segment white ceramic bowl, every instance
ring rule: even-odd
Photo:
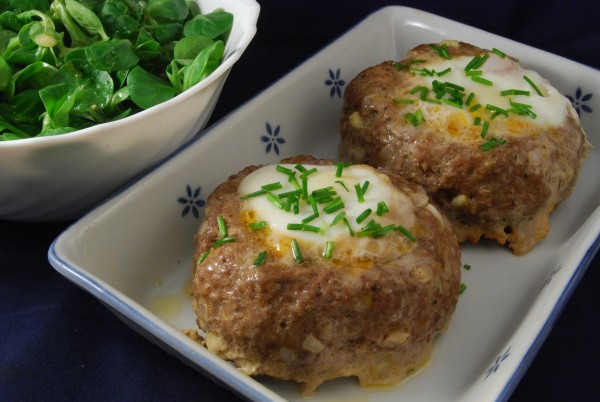
[[[225,55],[222,63],[212,75],[173,99],[121,120],[103,124],[59,136],[0,142],[0,219],[27,221],[45,221],[66,219],[76,217],[102,200],[118,188],[174,151],[206,125],[230,70],[248,46],[255,33],[260,7],[255,0],[197,0],[204,14],[221,7],[234,15],[234,23],[226,45]]]

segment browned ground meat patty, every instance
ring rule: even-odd
[[[430,355],[434,338],[447,327],[457,302],[460,284],[460,250],[450,224],[435,206],[430,203],[422,188],[384,170],[376,171],[388,175],[393,186],[408,195],[416,221],[409,229],[416,238],[414,242],[401,235],[384,236],[374,240],[382,251],[358,261],[340,254],[330,260],[306,247],[301,265],[288,257],[289,250],[280,250],[267,243],[264,231],[249,229],[238,190],[243,179],[260,167],[252,166],[232,176],[218,187],[208,198],[203,221],[195,239],[195,261],[210,251],[203,261],[194,265],[193,288],[198,325],[206,334],[206,343],[209,350],[233,362],[245,373],[292,380],[299,383],[304,394],[310,394],[324,381],[343,376],[357,376],[362,385],[397,383],[426,362]],[[220,215],[227,224],[228,235],[236,240],[211,249],[211,245],[221,237],[217,222]],[[285,162],[320,165],[333,163],[302,156]],[[268,250],[266,261],[258,267],[254,262],[260,250]]]
[[[536,73],[522,68],[516,60],[461,42],[445,42],[439,44],[419,46],[409,51],[407,58],[399,62],[388,61],[361,72],[346,88],[340,127],[341,134],[340,159],[349,161],[385,167],[424,187],[451,220],[460,243],[466,240],[476,243],[483,236],[509,246],[516,255],[524,254],[546,235],[549,229],[549,214],[573,189],[582,162],[587,154],[589,147],[577,115],[568,101]],[[449,82],[445,70],[452,63],[462,58],[464,63],[486,54],[488,58],[480,69],[481,78],[495,76],[487,84],[475,84],[474,93],[503,89],[500,82],[491,82],[512,75],[517,76],[516,83],[525,87],[526,96],[520,94],[497,96],[507,106],[497,115],[485,102],[477,106],[477,96],[469,101],[470,89],[463,89],[455,98],[449,85],[442,87],[448,92],[434,104],[440,83]],[[559,124],[545,124],[554,117],[537,116],[524,110],[533,101],[564,102],[564,117]],[[535,77],[546,99],[542,99],[523,78],[525,74]],[[539,115],[546,111],[529,107]]]

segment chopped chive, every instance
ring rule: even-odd
[[[472,268],[470,264],[464,264],[463,267],[465,270],[470,270]]]
[[[521,95],[530,96],[530,91],[515,89],[507,89],[509,90],[504,90],[500,92],[500,96]]]
[[[299,184],[295,174],[292,174],[288,176],[288,182],[289,182],[293,185],[296,190],[300,190],[301,189],[301,185]]]
[[[356,219],[356,223],[361,224],[372,212],[371,208],[366,208]]]
[[[227,232],[227,228],[225,220],[222,216],[218,216],[217,219],[218,228],[220,236],[221,237],[227,237],[228,233]]]
[[[396,230],[398,230],[400,232],[410,240],[413,242],[416,242],[416,239],[412,233],[402,225],[397,225]]]
[[[301,264],[304,260],[300,249],[296,239],[292,239],[291,242],[292,253],[293,257],[297,263]]]
[[[441,46],[438,46],[430,42],[430,46],[438,56],[447,60],[450,60],[450,56],[448,48],[446,44],[442,44]]]
[[[494,105],[488,104],[486,106],[486,110],[492,111],[494,113],[501,114],[505,116],[509,115],[508,114],[508,112],[504,109]]]
[[[378,216],[382,216],[384,213],[388,213],[389,211],[389,209],[385,201],[379,201],[377,205],[376,215]]]
[[[344,211],[342,211],[335,216],[330,225],[332,227],[339,223],[346,216],[346,212]]]
[[[302,223],[288,223],[286,227],[288,231],[289,230],[294,230],[292,231],[302,230],[304,226],[304,224]]]
[[[475,96],[475,93],[473,92],[471,92],[467,98],[465,102],[466,107],[467,106],[471,106],[470,105],[473,100]]]
[[[270,191],[277,190],[282,188],[282,184],[279,182],[276,182],[272,183],[261,186],[261,189],[264,190]]]
[[[415,59],[411,61],[411,64],[421,64],[426,62],[426,60],[420,59]]]
[[[474,68],[474,67],[478,62],[481,57],[482,56],[477,55],[473,57],[465,67],[464,70],[467,71],[468,71]]]
[[[325,248],[323,252],[323,257],[327,259],[328,259],[332,258],[333,254],[333,251],[335,246],[335,242],[331,241],[327,241],[326,244]]]
[[[373,235],[376,238],[380,237],[395,230],[397,225],[391,224],[384,227],[379,228]]]
[[[308,177],[304,175],[301,175],[301,198],[306,200],[308,197]]]
[[[211,248],[216,248],[220,246],[225,243],[235,242],[236,238],[231,236],[229,237],[224,237],[219,239],[211,244]]]
[[[426,76],[433,76],[433,71],[426,68],[420,69],[415,68],[411,68],[410,71],[412,73],[417,75]]]
[[[426,99],[422,99],[422,101],[435,104],[439,104],[443,103],[441,101],[437,99],[428,98]],[[416,122],[416,126],[417,125],[421,122],[417,120]]]
[[[472,106],[469,108],[469,111],[473,112],[478,110],[482,107],[481,104],[477,104]]]
[[[416,86],[409,91],[410,94],[414,94],[418,92],[428,91],[428,88],[424,86],[419,85],[417,86]]]
[[[478,115],[477,117],[475,117],[474,121],[474,125],[476,126],[480,125],[481,121],[481,119]]]
[[[313,225],[304,224],[302,230],[305,231],[310,232],[319,233],[321,232],[321,228]]]
[[[304,176],[308,177],[310,175],[318,171],[316,167],[310,168],[312,169],[302,171],[301,176],[301,177]]]
[[[342,175],[345,164],[342,162],[337,162],[335,177],[340,178]]]
[[[459,290],[459,294],[463,294],[466,289],[467,289],[467,285],[465,283],[461,283],[460,286]]]
[[[259,221],[257,222],[253,222],[249,224],[250,229],[253,231],[258,230],[262,230],[266,228],[267,226],[267,222],[265,221]]]
[[[407,66],[402,64],[398,62],[395,62],[391,64],[396,68],[396,69],[401,70],[408,68]]]
[[[296,164],[295,167],[295,169],[302,173],[306,172],[308,170],[301,164]]]
[[[493,82],[479,76],[471,76],[471,80],[478,83],[488,86],[492,86],[493,84]]]
[[[355,234],[350,225],[350,224],[345,216],[342,219],[343,222],[345,227],[349,234],[353,237],[355,236]]]
[[[479,58],[472,68],[473,69],[478,69],[486,62],[489,57],[489,55],[490,54],[486,53]]]
[[[330,214],[336,212],[345,207],[345,205],[341,197],[337,197],[329,203],[323,208],[323,212],[327,213],[325,214]]]
[[[544,96],[542,92],[537,86],[529,77],[525,76],[523,76],[523,79],[528,82],[538,95],[543,97]]]
[[[309,203],[314,214],[318,214],[318,208],[316,199],[314,195],[310,195],[308,198],[308,203]]]
[[[505,58],[506,54],[498,49],[493,47],[492,52],[501,58]]]
[[[263,195],[267,193],[267,190],[261,190],[263,189],[244,195],[239,198],[244,199],[246,199],[254,197],[261,195]]]
[[[489,121],[485,121],[483,124],[481,132],[481,134],[480,134],[482,138],[485,138],[487,134],[489,127]]]
[[[364,195],[362,192],[362,188],[359,183],[356,183],[354,186],[356,195],[357,197],[357,201],[360,203],[364,202]]]
[[[281,198],[275,194],[271,192],[267,192],[267,200],[273,205],[277,208],[283,210],[285,205]]]
[[[302,219],[302,223],[305,224],[306,224],[318,218],[319,216],[319,214],[317,213],[315,213],[311,215]]]
[[[207,257],[209,254],[210,250],[208,250],[201,254],[197,261],[196,265],[198,265],[202,263]]]
[[[492,137],[491,136],[486,143],[480,145],[480,149],[484,152],[486,152],[494,148],[498,145],[501,145],[506,144],[507,140],[498,138]]]
[[[450,72],[451,71],[451,67],[450,67],[446,68],[446,69],[439,72],[436,72],[437,75],[441,77],[442,76]]]
[[[361,188],[361,190],[364,196],[365,193],[366,194],[368,188],[369,188],[370,183],[367,179],[363,184]]]
[[[415,101],[410,99],[393,99],[393,102],[397,104],[414,104]]]
[[[335,183],[337,183],[341,185],[346,191],[347,192],[349,192],[349,190],[345,184],[342,180],[336,180]]]
[[[296,173],[292,170],[288,168],[278,164],[276,167],[276,171],[288,175],[292,175]]]
[[[451,106],[461,109],[462,107],[462,105],[454,101],[447,99],[443,99],[443,103],[445,103]]]
[[[266,258],[267,254],[267,252],[265,251],[261,251],[255,260],[253,264],[257,266],[258,266],[262,265]]]
[[[465,73],[466,76],[479,76],[483,74],[483,71],[481,70],[470,70]]]

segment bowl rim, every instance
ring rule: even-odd
[[[143,119],[146,115],[173,108],[202,91],[227,73],[240,58],[247,48],[257,31],[257,23],[261,5],[255,0],[232,0],[237,4],[244,8],[242,15],[247,24],[247,29],[241,35],[238,45],[232,49],[230,54],[225,54],[221,64],[207,77],[183,92],[168,100],[121,119],[98,124],[71,132],[53,136],[35,137],[5,141],[0,141],[0,149],[4,148],[11,149],[32,146],[42,146],[52,143],[53,145],[71,141],[77,138],[84,138],[94,134],[99,131],[110,130],[122,126],[126,127],[136,123],[139,119]]]

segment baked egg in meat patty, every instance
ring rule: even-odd
[[[311,395],[322,382],[339,377],[356,376],[361,385],[396,384],[424,365],[430,357],[435,337],[447,328],[458,299],[460,284],[460,249],[450,223],[420,187],[384,169],[319,160],[306,156],[297,156],[272,165],[247,167],[218,186],[208,198],[202,223],[195,237],[193,279],[194,309],[208,349],[236,365],[242,372],[298,382],[303,395]]]
[[[452,223],[459,242],[469,240],[476,244],[482,236],[507,245],[517,255],[525,254],[549,232],[549,213],[572,192],[582,163],[590,148],[578,117],[570,102],[535,71],[526,69],[516,60],[497,49],[485,50],[463,42],[446,41],[435,44],[424,44],[411,49],[403,61],[387,61],[362,71],[346,87],[340,127],[341,137],[339,152],[341,160],[384,167],[423,187],[444,212]]]

